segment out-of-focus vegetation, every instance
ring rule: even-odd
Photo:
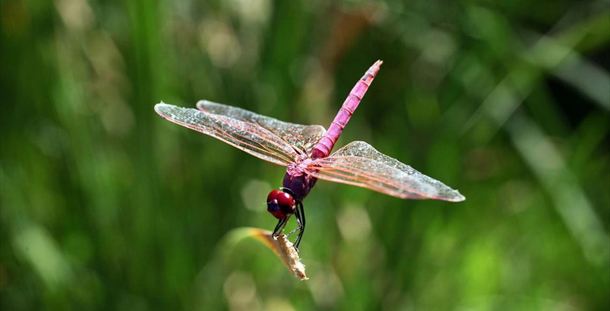
[[[1,310],[380,310],[608,310],[610,290],[610,117],[610,10],[609,1],[347,1],[343,2],[244,0],[220,1],[168,1],[6,0],[1,2],[0,299]],[[280,186],[283,169],[255,158],[211,138],[161,120],[152,109],[160,101],[191,108],[201,98],[233,105],[295,123],[328,125],[355,82],[377,58],[385,63],[340,141],[365,140],[382,151],[461,191],[467,198],[466,202],[404,201],[364,189],[320,181],[305,202],[309,225],[300,250],[310,281],[298,282],[269,249],[252,240],[233,243],[230,231],[240,227],[274,228],[275,219],[266,213],[264,199],[271,188]]]

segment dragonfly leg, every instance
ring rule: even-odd
[[[280,234],[288,222],[288,220],[290,217],[290,215],[287,216],[279,220],[278,223],[275,228],[272,235],[275,239]]]
[[[294,212],[297,223],[298,226],[287,234],[285,235],[289,236],[302,229],[302,219],[298,206],[299,203],[296,203]]]
[[[294,229],[288,233],[287,232],[286,236],[290,236],[301,229],[300,221],[299,221],[297,217],[297,220],[298,226]]]
[[[305,228],[306,221],[305,216],[304,210],[302,202],[298,202],[295,214],[299,228],[299,233],[296,240],[295,241],[294,246],[297,251],[298,251],[298,247],[302,238]]]

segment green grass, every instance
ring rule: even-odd
[[[0,306],[4,310],[380,310],[608,310],[610,290],[610,149],[610,63],[610,8],[607,1],[476,2],[392,1],[326,3],[319,1],[161,1],[3,0],[0,36]],[[300,250],[310,281],[300,283],[269,250],[255,241],[227,242],[231,231],[243,227],[273,228],[275,221],[265,210],[264,199],[269,190],[280,185],[283,169],[255,158],[211,138],[164,121],[153,112],[154,104],[161,101],[191,108],[200,98],[236,106],[295,123],[328,125],[355,82],[377,58],[385,63],[338,144],[364,139],[380,150],[461,191],[467,198],[466,202],[404,201],[363,189],[321,181],[304,203],[309,224]]]

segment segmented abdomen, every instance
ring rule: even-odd
[[[344,128],[353,114],[376,75],[380,69],[380,67],[383,62],[378,59],[367,71],[364,75],[353,88],[343,104],[341,108],[331,124],[327,132],[320,140],[314,148],[312,154],[311,158],[320,158],[327,157],[341,134]]]

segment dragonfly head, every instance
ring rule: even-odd
[[[269,194],[267,198],[268,211],[275,217],[278,219],[282,219],[289,215],[293,214],[295,210],[295,201],[291,194],[284,192],[280,190],[274,189]]]

